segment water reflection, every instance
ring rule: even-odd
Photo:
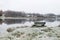
[[[30,25],[31,23],[32,22],[34,23],[36,21],[31,21],[24,20],[20,20],[16,19],[18,20],[9,20],[11,21],[5,20],[5,23],[10,24],[25,24],[28,25],[26,24]],[[60,25],[60,21],[55,21],[57,20],[51,21],[52,20],[46,21],[47,20],[42,20],[42,22],[46,22],[46,26],[50,27],[54,27]],[[27,24],[27,22],[28,22],[28,23]]]
[[[4,23],[9,24],[21,23],[24,23],[28,20],[24,19],[6,19],[5,18]]]
[[[38,21],[42,21],[46,22],[46,25],[49,26],[56,26],[60,25],[60,20],[52,19],[48,18],[50,19],[44,19],[46,20],[42,19],[5,19],[3,22],[8,25],[8,24],[12,24],[10,25],[15,24],[25,24],[27,21],[29,23]],[[2,22],[2,20],[0,20],[1,24]]]
[[[43,20],[35,19],[37,20],[32,19],[26,20],[28,19],[6,19],[5,18],[4,23],[9,24],[21,23],[30,22],[42,21],[49,22],[55,22],[57,20]]]
[[[4,19],[4,22],[1,18],[0,20],[0,24],[2,24],[2,22],[7,24],[11,24],[20,23],[31,22],[41,21],[50,22],[60,21],[60,20],[52,19],[44,19],[46,20],[40,19]]]

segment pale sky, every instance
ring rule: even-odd
[[[21,11],[34,13],[42,13],[43,14],[48,13],[52,13],[59,14],[60,12],[60,0],[0,0],[0,10],[5,10],[3,11],[8,10]]]

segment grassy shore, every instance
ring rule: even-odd
[[[15,28],[9,29],[13,31],[8,32],[4,33],[5,34],[0,35],[0,40],[60,40],[60,27],[45,27],[33,28],[17,28],[19,27]],[[12,30],[12,29],[13,29],[14,30]]]

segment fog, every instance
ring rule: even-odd
[[[60,14],[60,0],[0,0],[0,10],[6,11],[7,10],[18,11],[22,11],[30,13],[38,13],[45,14],[49,13]],[[51,26],[55,26],[59,25],[60,23],[60,22],[56,22],[50,23],[52,22],[46,22],[48,23],[45,25]],[[6,29],[8,25],[4,24],[0,25],[0,27],[2,31],[5,27]],[[30,22],[29,25],[31,25]],[[56,23],[57,25],[55,25]],[[15,24],[14,26],[16,26]],[[58,23],[59,24],[57,24],[57,23]],[[20,25],[20,24],[19,23],[19,25]],[[11,26],[10,25],[10,27],[11,27]]]
[[[8,10],[21,11],[32,13],[39,13],[43,14],[50,13],[59,14],[60,12],[60,0],[0,0],[0,10],[4,10],[4,11]]]

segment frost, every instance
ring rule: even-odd
[[[38,28],[15,28],[15,30],[12,26],[12,30],[13,28],[14,30],[15,31],[7,32],[1,35],[0,33],[0,40],[60,40],[60,27],[46,27],[40,28],[42,27]]]

